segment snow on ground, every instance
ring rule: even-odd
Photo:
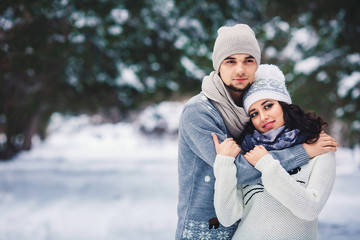
[[[146,137],[138,131],[139,127],[150,129],[145,123],[128,124],[124,123],[92,125],[87,116],[65,119],[59,115],[54,115],[49,129],[52,133],[44,143],[37,143],[33,150],[20,154],[10,162],[0,162],[0,240],[121,240],[163,240],[173,239],[176,226],[177,182],[177,145],[175,137]],[[319,229],[320,239],[360,239],[360,189],[357,185],[360,180],[359,162],[360,158],[360,150],[340,149],[337,154],[338,166],[335,187],[325,208],[319,218]],[[157,114],[160,108],[154,110],[152,115],[147,110],[145,121],[153,116],[158,120],[162,120],[162,126],[166,128],[166,122],[173,121],[180,112],[171,112],[172,120]]]

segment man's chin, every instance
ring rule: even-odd
[[[248,91],[251,85],[252,84],[248,84],[248,85],[242,88],[236,87],[231,85],[229,86],[225,85],[228,89],[236,92],[240,92],[243,93]]]

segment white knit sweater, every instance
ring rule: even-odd
[[[221,224],[225,226],[230,226],[241,218],[241,221],[235,234],[232,239],[250,240],[261,239],[316,239],[317,227],[317,217],[324,206],[329,196],[333,186],[335,178],[335,169],[336,165],[334,153],[327,153],[316,157],[308,162],[309,163],[294,170],[291,175],[283,169],[278,160],[276,160],[269,154],[263,157],[255,166],[262,174],[262,184],[252,185],[237,185],[236,174],[236,168],[233,162],[234,158],[226,156],[217,155],[214,166],[214,173],[216,178],[215,187],[214,203],[216,214]]]

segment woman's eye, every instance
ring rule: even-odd
[[[250,114],[250,118],[253,118],[257,116],[257,112],[252,113]]]
[[[266,105],[265,105],[264,109],[268,109],[272,107],[274,105],[272,104],[268,104]]]

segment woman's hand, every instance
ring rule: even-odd
[[[251,165],[255,166],[258,161],[263,157],[268,154],[269,154],[265,147],[261,145],[256,145],[253,150],[251,150],[244,155],[244,157]]]
[[[239,146],[232,138],[228,138],[226,139],[220,144],[216,134],[214,133],[212,133],[212,135],[215,147],[216,153],[220,155],[235,157],[240,153],[241,149]]]

